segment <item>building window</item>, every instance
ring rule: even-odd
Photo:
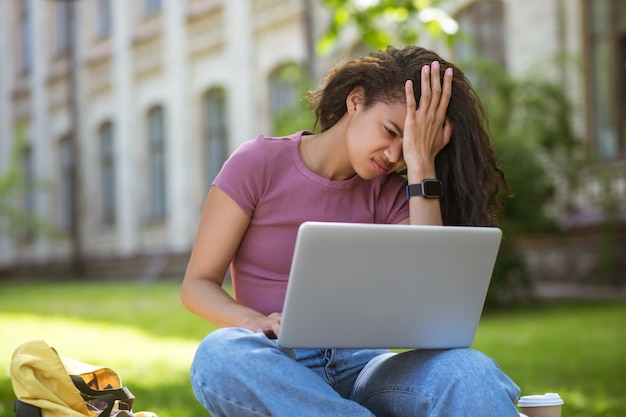
[[[297,94],[298,83],[301,75],[298,67],[294,64],[287,64],[275,69],[270,76],[270,109],[272,115],[276,115],[282,111],[295,105],[298,97]]]
[[[483,0],[472,5],[463,10],[456,18],[463,34],[467,35],[468,39],[465,41],[458,41],[455,46],[455,53],[457,61],[469,61],[477,58],[489,60],[505,69],[506,65],[504,21],[504,6],[502,0]]]
[[[72,228],[74,214],[74,181],[73,177],[74,163],[74,158],[72,145],[69,135],[60,140],[59,145],[60,178],[59,185],[59,228],[66,233],[70,233]]]
[[[203,156],[204,176],[207,189],[211,186],[212,182],[219,171],[227,157],[228,147],[228,123],[226,93],[223,88],[213,88],[203,96],[202,111],[203,135]]]
[[[28,73],[32,67],[32,44],[31,31],[32,27],[31,23],[32,17],[29,5],[29,0],[21,0],[19,5],[20,33],[20,70],[24,73]]]
[[[162,7],[162,3],[161,0],[144,0],[144,16],[149,17],[157,14],[161,12]]]
[[[116,198],[114,145],[113,126],[111,122],[105,122],[99,130],[100,152],[101,186],[102,186],[102,194],[101,221],[104,226],[109,227],[115,224],[116,218]]]
[[[66,55],[69,51],[72,34],[71,33],[71,12],[72,2],[56,2],[56,51],[59,56]]]
[[[97,0],[97,35],[100,37],[105,37],[109,36],[111,32],[112,22],[111,4],[111,0]]]
[[[597,154],[603,158],[626,157],[626,0],[585,0],[586,35],[588,51],[587,67],[588,81],[587,87],[590,100],[590,132]]]
[[[273,126],[273,134],[279,134],[284,133],[282,125],[289,124],[289,120],[283,120],[288,111],[297,107],[298,105],[300,87],[303,81],[303,70],[297,65],[292,63],[280,66],[270,74],[270,114]]]
[[[31,147],[27,145],[22,152],[21,158],[23,187],[23,206],[24,214],[27,219],[34,219],[35,213],[34,171],[33,156],[33,152]],[[34,237],[34,230],[31,222],[25,222],[24,226],[19,231],[20,235],[19,238],[22,243],[31,243]]]
[[[22,174],[25,187],[24,198],[24,207],[26,214],[33,215],[35,211],[35,198],[33,185],[34,183],[33,154],[32,148],[29,146],[24,149],[22,156]]]
[[[149,166],[148,170],[149,180],[149,199],[148,218],[150,222],[155,222],[164,221],[166,214],[166,170],[164,112],[162,106],[158,106],[151,109],[148,113],[148,150]]]

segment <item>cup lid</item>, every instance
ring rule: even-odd
[[[564,403],[563,399],[556,393],[547,393],[543,395],[535,395],[523,396],[519,399],[518,404],[519,407],[533,407],[550,406],[563,405]]]

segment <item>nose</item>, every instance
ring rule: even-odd
[[[385,149],[384,153],[389,163],[394,164],[401,162],[402,158],[402,143],[401,139],[400,139],[393,142],[390,146]]]

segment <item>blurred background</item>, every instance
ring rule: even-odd
[[[559,392],[565,400],[564,417],[625,416],[626,270],[626,0],[0,0],[0,411],[0,417],[11,417],[14,397],[9,374],[11,352],[25,340],[43,338],[63,354],[82,361],[114,367],[137,397],[137,408],[155,411],[162,417],[207,415],[192,394],[187,372],[198,341],[215,327],[183,309],[178,295],[206,192],[225,159],[242,143],[260,134],[280,135],[314,127],[305,92],[319,85],[328,68],[374,49],[418,43],[457,64],[471,80],[485,107],[496,154],[511,184],[512,192],[501,196],[506,212],[501,225],[504,237],[474,347],[493,357],[527,394]]]
[[[313,128],[311,115],[303,98],[307,90],[319,84],[328,68],[349,58],[388,45],[418,44],[433,49],[465,70],[486,106],[495,149],[512,185],[512,196],[501,196],[508,211],[502,224],[505,234],[489,302],[502,303],[533,298],[626,298],[626,2],[622,0],[449,0],[443,1],[319,0],[1,0],[0,9],[0,279],[73,277],[84,280],[118,278],[150,281],[165,277],[182,278],[206,192],[222,163],[237,146],[261,133],[278,134]]]

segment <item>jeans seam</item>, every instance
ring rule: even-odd
[[[364,404],[371,399],[381,394],[388,393],[394,393],[407,394],[420,397],[431,405],[430,409],[432,406],[436,405],[437,401],[436,399],[430,398],[424,395],[420,392],[415,390],[411,387],[403,386],[384,386],[371,393],[359,401],[360,404]]]
[[[258,416],[267,417],[271,417],[271,413],[267,413],[247,407],[241,403],[230,398],[231,397],[224,396],[216,392],[209,390],[206,392],[210,392],[214,398],[218,398],[222,401],[224,401],[234,406],[253,414],[253,415]]]

